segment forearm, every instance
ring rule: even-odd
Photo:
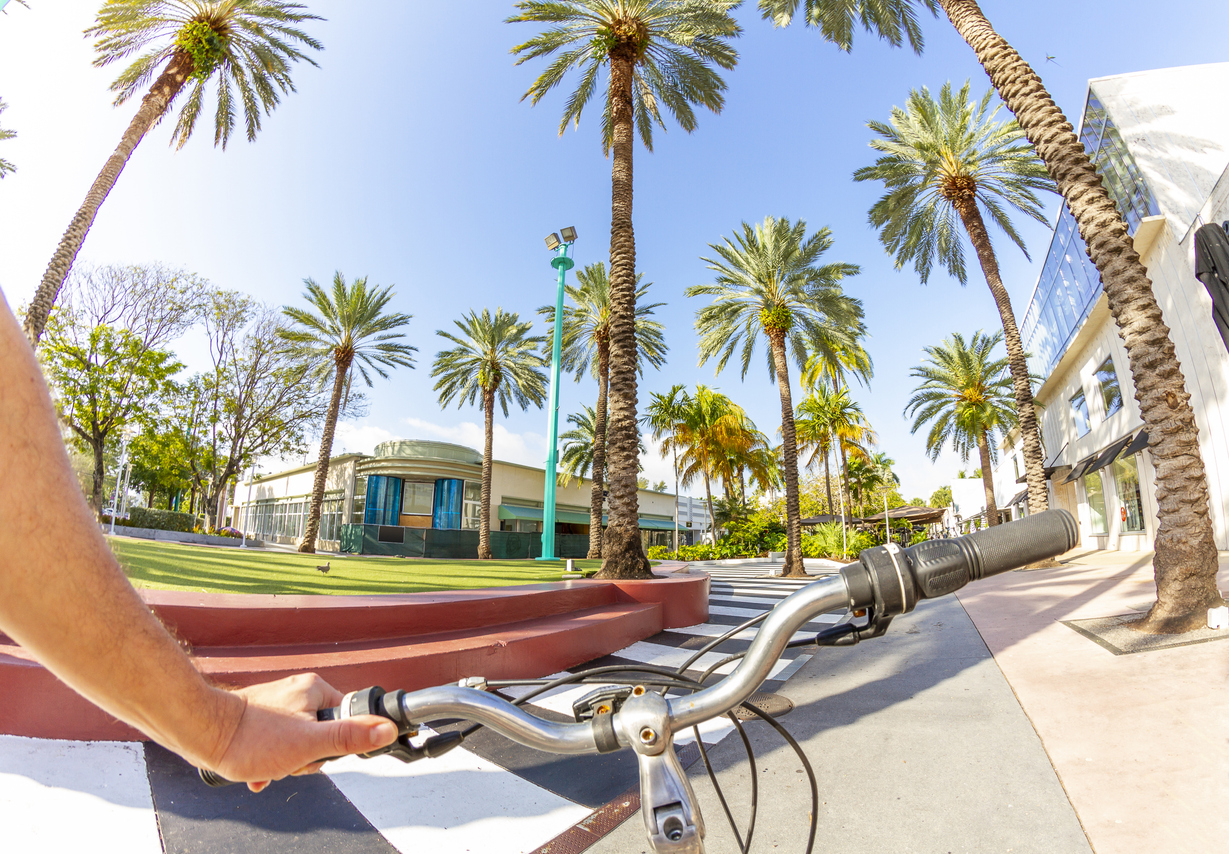
[[[36,656],[43,665],[88,699],[177,752],[204,763],[224,752],[243,714],[243,699],[210,687],[127,581],[101,535],[96,518],[83,499],[57,428],[56,418],[37,364],[16,322],[0,295],[0,628]]]

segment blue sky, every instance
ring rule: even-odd
[[[327,281],[335,270],[396,288],[395,308],[413,315],[408,340],[419,348],[418,367],[376,382],[368,417],[341,430],[335,449],[366,452],[386,437],[435,438],[481,446],[481,413],[472,408],[440,410],[428,375],[442,329],[469,310],[500,306],[527,316],[553,299],[554,272],[542,238],[568,224],[578,227],[577,263],[608,260],[611,163],[601,155],[597,106],[576,131],[556,135],[568,83],[534,109],[519,99],[544,64],[515,67],[509,49],[535,32],[531,26],[503,24],[513,5],[503,0],[306,0],[311,10],[327,19],[309,27],[325,45],[317,68],[303,65],[294,71],[298,91],[287,96],[252,145],[239,137],[223,153],[205,125],[181,152],[169,148],[170,121],[148,134],[103,207],[80,257],[89,264],[158,262],[187,269],[276,306],[299,301],[304,276]],[[846,55],[799,25],[779,31],[762,21],[750,0],[736,13],[744,27],[722,114],[704,113],[690,136],[674,126],[656,134],[653,154],[638,146],[635,160],[637,259],[668,331],[669,364],[645,377],[639,398],[677,382],[713,384],[745,406],[760,428],[774,435],[781,419],[776,387],[758,358],[746,378],[697,364],[693,318],[699,302],[683,297],[685,287],[710,280],[701,255],[740,225],[772,214],[831,228],[836,243],[825,259],[862,265],[846,289],[864,302],[876,374],[869,389],[853,389],[903,480],[904,497],[926,497],[964,465],[948,451],[932,466],[902,413],[923,348],[954,332],[993,328],[998,322],[992,299],[975,268],[966,289],[938,272],[924,288],[911,271],[896,272],[865,219],[881,188],[851,182],[852,171],[873,161],[866,120],[883,118],[915,88],[971,79],[979,93],[990,83],[945,18],[925,20],[926,49],[921,58],[860,33]],[[84,36],[100,0],[30,0],[30,9],[12,3],[0,18],[0,95],[8,104],[2,125],[19,133],[0,153],[19,168],[0,183],[0,285],[13,308],[29,299],[64,228],[135,111],[135,102],[113,109],[107,88],[117,69],[93,69],[91,43]],[[1229,9],[1200,0],[1020,3],[984,0],[982,10],[1039,72],[1059,105],[1077,125],[1089,78],[1224,59]],[[1019,221],[1034,261],[999,239],[1004,279],[1021,319],[1048,244],[1049,228]],[[545,458],[546,411],[535,410],[499,420],[496,456],[538,465]],[[595,386],[564,379],[561,414],[593,403]],[[200,365],[200,341],[188,337],[178,347],[182,360]],[[654,454],[645,467],[652,479],[670,479],[669,466]],[[1057,198],[1046,201],[1051,221],[1057,212]]]

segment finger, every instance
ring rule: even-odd
[[[312,729],[314,734],[318,733],[317,751],[313,756],[332,756],[356,753],[365,753],[394,742],[398,735],[397,726],[392,722],[379,716],[362,715],[340,721],[328,722]]]
[[[321,769],[324,763],[323,761],[310,764],[291,773],[291,776],[303,776],[318,773]]]
[[[264,790],[272,781],[249,782],[247,785],[251,792],[258,793]]]

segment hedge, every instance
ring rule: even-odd
[[[196,524],[196,518],[193,514],[164,510],[134,507],[129,507],[127,525],[137,528],[185,532],[192,533]]]

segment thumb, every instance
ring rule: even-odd
[[[325,744],[320,755],[340,756],[357,753],[366,753],[392,743],[398,738],[398,728],[393,722],[383,717],[372,715],[363,715],[323,724],[317,730]]]

